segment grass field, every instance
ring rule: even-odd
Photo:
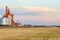
[[[60,40],[60,28],[55,27],[54,29],[54,27],[50,28],[45,28],[41,27],[39,28],[4,28],[0,29],[0,40]]]

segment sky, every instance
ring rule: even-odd
[[[14,20],[16,23],[18,19],[19,21],[18,22],[22,23],[20,24],[25,24],[38,25],[60,25],[60,0],[0,0],[0,17],[2,17],[5,12],[5,6],[8,6],[9,7],[12,14],[14,14]]]

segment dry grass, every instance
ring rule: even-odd
[[[6,28],[0,29],[0,40],[60,40],[60,28],[43,28],[39,27],[41,28]]]

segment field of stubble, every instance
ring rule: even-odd
[[[39,27],[41,28],[4,28],[0,29],[0,40],[60,40],[60,28],[45,28]]]

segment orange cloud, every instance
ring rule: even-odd
[[[58,12],[60,11],[53,8],[45,7],[21,7],[27,10],[33,11],[37,11],[48,12]]]

